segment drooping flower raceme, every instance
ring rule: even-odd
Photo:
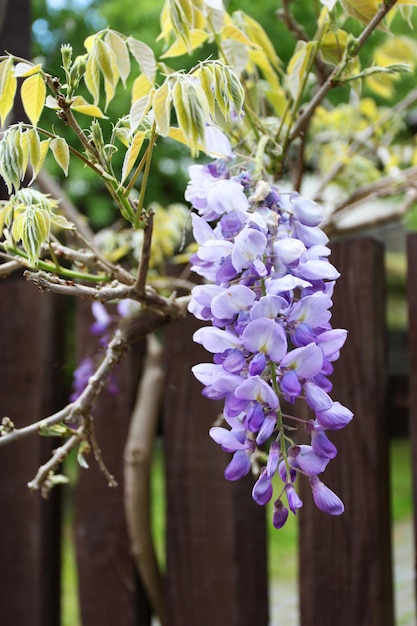
[[[267,453],[266,461],[254,485],[252,497],[263,506],[273,498],[272,480],[276,474],[282,481],[282,489],[274,498],[273,523],[278,529],[284,525],[290,509],[294,514],[303,504],[293,485],[298,473],[308,476],[315,504],[323,511],[336,516],[343,512],[343,502],[318,477],[338,452],[325,431],[341,429],[353,418],[352,412],[330,397],[332,385],[328,377],[346,339],[347,331],[332,328],[330,323],[333,287],[340,274],[329,261],[328,237],[319,227],[323,217],[320,205],[295,193],[281,193],[278,188],[264,181],[254,181],[246,170],[232,177],[224,160],[209,164],[191,166],[186,198],[196,211],[192,213],[193,234],[199,249],[191,256],[192,270],[207,281],[193,289],[189,310],[200,320],[212,323],[197,330],[193,339],[213,355],[212,362],[195,365],[192,372],[204,386],[203,393],[208,398],[224,400],[224,420],[228,427],[214,426],[209,434],[232,458],[225,471],[226,479],[235,480],[249,473]],[[289,436],[288,418],[300,422],[300,418],[284,416],[282,408],[283,401],[293,404],[300,399],[308,404],[315,417],[304,421],[306,431],[311,437],[310,444],[296,445]]]

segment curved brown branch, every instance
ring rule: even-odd
[[[139,385],[136,402],[132,415],[124,456],[124,498],[126,518],[133,557],[152,606],[163,625],[165,621],[165,614],[162,579],[158,564],[152,535],[151,522],[150,470],[164,380],[162,361],[163,350],[155,336],[151,333],[147,338],[147,353],[145,358],[143,375]]]

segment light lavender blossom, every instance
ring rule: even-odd
[[[320,510],[337,516],[344,510],[341,500],[317,478],[338,452],[325,431],[342,429],[353,417],[351,411],[330,397],[332,386],[329,376],[347,336],[346,330],[331,328],[332,291],[340,272],[329,262],[328,238],[320,228],[322,210],[318,204],[295,193],[281,193],[278,188],[264,181],[253,181],[247,170],[232,176],[225,160],[205,165],[195,165],[190,168],[190,179],[185,196],[196,212],[192,213],[193,235],[199,247],[191,259],[193,271],[205,279],[206,283],[193,288],[189,310],[200,320],[212,323],[194,332],[194,339],[213,355],[213,363],[200,363],[192,368],[194,375],[204,385],[203,394],[208,398],[224,400],[223,416],[228,427],[212,427],[210,435],[232,458],[225,470],[226,479],[237,480],[259,465],[259,460],[267,452],[267,462],[260,470],[252,492],[253,499],[262,506],[273,499],[273,476],[278,475],[282,481],[282,487],[273,504],[273,525],[278,529],[285,524],[289,509],[294,515],[303,504],[293,485],[298,474],[309,477],[314,501]],[[304,420],[305,430],[311,436],[311,445],[296,445],[285,425],[281,405],[284,400],[292,404],[305,401],[314,414],[314,419]],[[303,420],[293,416],[294,424],[299,425]],[[289,506],[282,504],[284,495]]]

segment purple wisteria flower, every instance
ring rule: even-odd
[[[329,260],[328,238],[320,227],[323,216],[320,205],[295,193],[283,193],[275,186],[263,181],[252,181],[249,171],[242,171],[233,177],[226,161],[222,160],[205,165],[193,165],[190,169],[190,179],[185,196],[195,210],[192,214],[193,233],[199,249],[191,256],[192,270],[205,279],[205,283],[194,288],[189,309],[198,319],[212,324],[196,331],[193,339],[213,355],[213,362],[198,364],[192,368],[194,375],[204,385],[203,394],[208,398],[224,400],[223,416],[227,427],[212,427],[209,436],[233,457],[224,471],[227,479],[236,481],[257,467],[267,449],[267,463],[260,470],[252,492],[253,499],[262,506],[273,499],[275,476],[283,483],[273,502],[273,525],[279,529],[285,524],[290,510],[294,515],[303,504],[294,486],[298,473],[308,477],[314,501],[320,510],[336,516],[343,512],[343,503],[318,477],[338,452],[325,431],[342,429],[354,417],[350,410],[331,398],[332,385],[329,377],[347,336],[347,330],[331,328],[332,293],[339,273]],[[304,419],[304,427],[312,443],[299,445],[291,438],[293,430],[285,427],[282,406],[283,400],[292,404],[305,402],[314,414],[314,419]],[[299,417],[293,417],[296,426],[303,422]]]

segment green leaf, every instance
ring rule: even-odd
[[[68,172],[70,156],[69,149],[68,145],[64,138],[60,137],[56,137],[50,141],[50,148],[57,163],[62,169],[67,177]]]

